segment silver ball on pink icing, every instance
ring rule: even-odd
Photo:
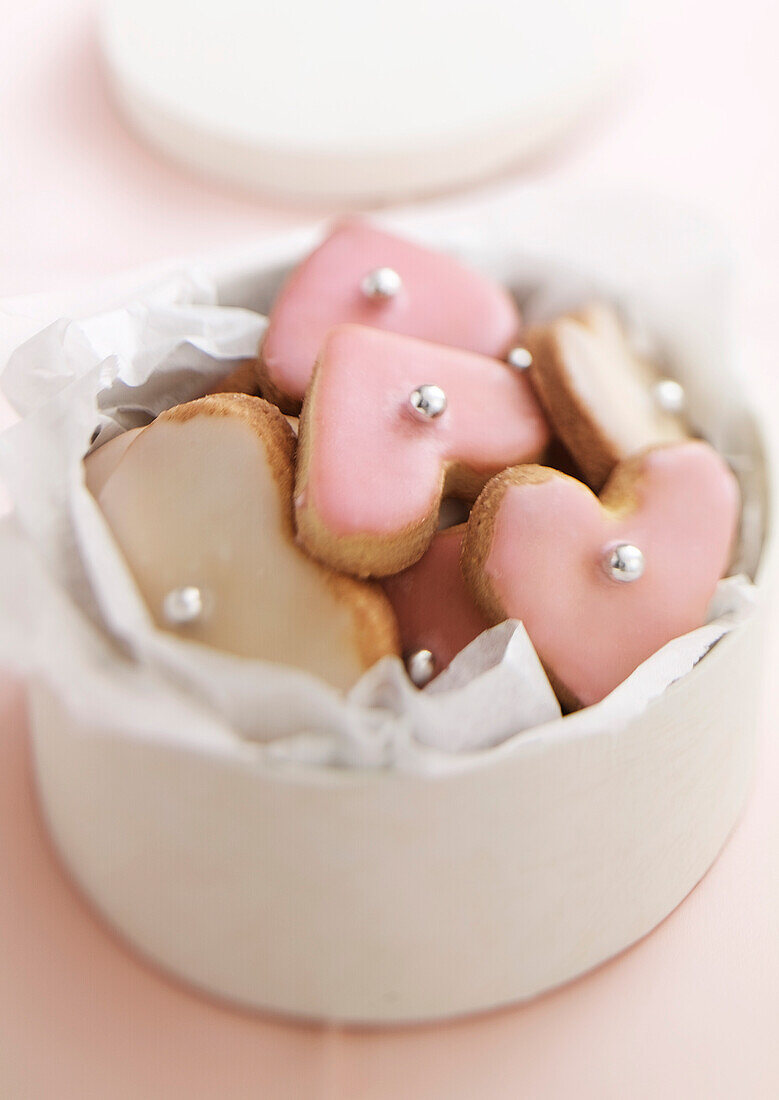
[[[416,389],[409,395],[409,404],[413,412],[421,419],[426,420],[436,418],[443,414],[447,406],[447,398],[445,392],[438,386],[434,384],[423,384]]]
[[[642,551],[634,544],[622,543],[607,549],[604,555],[603,564],[607,573],[613,580],[623,583],[636,581],[643,575],[645,567],[645,560]]]
[[[532,364],[532,355],[528,349],[521,346],[516,346],[509,351],[507,358],[508,364],[518,371],[527,370]]]
[[[361,282],[361,289],[364,296],[374,301],[386,301],[396,297],[402,287],[402,281],[400,275],[393,269],[389,267],[379,267],[367,273]]]
[[[408,654],[406,658],[406,666],[409,677],[414,685],[421,688],[427,685],[435,675],[436,665],[433,653],[429,649],[421,648]]]

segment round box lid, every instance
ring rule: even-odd
[[[393,0],[385,4],[346,0],[307,3],[230,0],[192,4],[191,0],[105,0],[102,16],[102,46],[117,98],[132,124],[153,144],[187,166],[250,188],[301,198],[379,201],[471,183],[541,150],[561,135],[608,91],[624,63],[628,5],[622,0],[560,0],[550,5],[512,0]]]

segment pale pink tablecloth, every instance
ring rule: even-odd
[[[770,674],[756,791],[743,821],[714,869],[678,910],[648,939],[599,971],[528,1006],[461,1023],[371,1034],[298,1027],[229,1011],[166,981],[123,949],[85,907],[53,858],[42,830],[31,790],[21,693],[5,684],[0,700],[0,1092],[4,1100],[342,1100],[465,1100],[660,1098],[755,1100],[779,1096],[779,750],[774,719],[779,682]],[[0,46],[0,295],[51,289],[140,262],[234,243],[247,236],[299,222],[315,212],[272,208],[203,184],[158,161],[125,132],[106,100],[84,0],[34,0],[4,5]],[[778,194],[779,179],[775,116],[779,102],[775,4],[762,0],[730,4],[661,0],[632,93],[571,144],[566,155],[533,171],[593,186],[622,184],[693,198],[729,224],[743,264],[739,291],[744,353],[763,401],[776,405]],[[776,665],[776,643],[767,656],[770,670]]]

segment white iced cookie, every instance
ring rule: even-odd
[[[589,485],[598,492],[618,463],[651,446],[681,441],[689,435],[679,409],[668,411],[684,396],[679,386],[660,378],[655,368],[635,353],[614,308],[598,302],[577,313],[559,317],[550,323],[531,326],[522,336],[523,347],[528,351],[529,377],[557,435],[573,456]]]
[[[238,394],[209,396],[167,411],[135,437],[98,493],[98,500],[156,624],[190,639],[239,655],[292,665],[317,674],[338,688],[349,688],[379,657],[399,651],[396,622],[390,605],[379,586],[339,574],[313,561],[295,545],[292,508],[295,437],[280,411],[261,399]]]
[[[85,482],[90,492],[97,498],[106,481],[132,442],[143,428],[135,428],[115,437],[92,452],[84,460]]]

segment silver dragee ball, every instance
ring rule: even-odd
[[[375,301],[386,301],[396,297],[402,287],[402,281],[400,275],[393,269],[389,267],[379,267],[367,273],[361,282],[361,290],[365,297]]]
[[[686,397],[684,389],[680,383],[673,379],[667,378],[656,382],[654,389],[654,395],[656,403],[661,410],[669,414],[678,415],[684,411],[686,403]]]
[[[622,583],[636,581],[643,575],[645,566],[644,555],[639,548],[632,544],[624,543],[608,549],[604,556],[604,565],[607,573],[614,580]]]
[[[433,419],[443,414],[447,406],[447,400],[445,392],[438,386],[434,384],[426,384],[420,386],[409,395],[409,404],[416,415],[422,419]]]
[[[430,682],[435,674],[435,657],[429,649],[421,648],[409,654],[406,659],[406,665],[409,677],[416,687],[422,688]]]
[[[166,621],[172,626],[181,626],[191,624],[201,619],[204,611],[204,599],[200,588],[191,585],[176,588],[167,593],[163,602],[163,615]]]
[[[507,358],[509,365],[519,371],[523,371],[529,368],[532,364],[532,356],[529,350],[520,346],[516,346],[509,351]]]

